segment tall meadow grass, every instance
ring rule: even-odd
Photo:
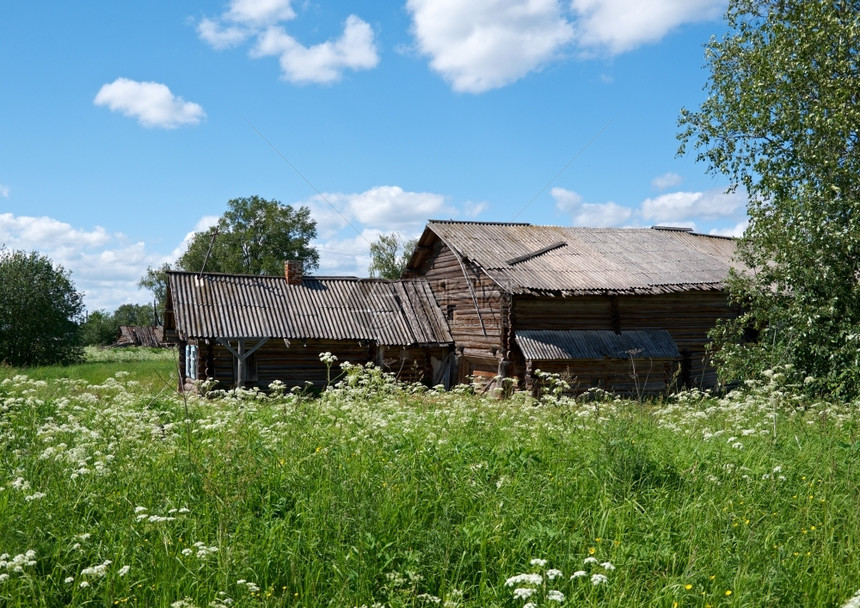
[[[170,606],[174,607],[281,606],[443,606],[532,608],[538,606],[841,606],[860,588],[860,454],[856,404],[810,403],[794,397],[775,378],[719,399],[691,391],[647,405],[595,395],[584,401],[549,395],[539,402],[519,393],[504,401],[477,397],[466,386],[447,392],[398,384],[377,369],[346,365],[336,385],[316,397],[274,386],[272,392],[233,391],[188,397],[156,386],[136,375],[129,360],[120,371],[98,381],[14,373],[0,383],[0,606]],[[167,360],[160,375],[173,372]]]

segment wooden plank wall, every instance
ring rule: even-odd
[[[702,388],[714,387],[717,383],[716,370],[705,362],[706,346],[709,342],[707,334],[719,318],[731,317],[734,313],[729,306],[724,292],[712,291],[690,291],[656,295],[602,296],[583,296],[564,298],[514,297],[511,327],[529,329],[601,329],[605,330],[662,329],[669,331],[679,348],[689,359],[689,380],[691,385]],[[520,352],[515,348],[512,358],[512,374],[525,375],[525,362]]]
[[[544,372],[557,373],[571,385],[571,393],[579,394],[595,387],[617,394],[632,396],[661,394],[666,392],[668,386],[672,383],[678,368],[678,362],[669,359],[637,360],[634,368],[629,360],[618,359],[606,360],[551,361],[532,362],[531,366]],[[540,381],[532,379],[530,374],[530,382],[526,388],[535,392],[540,391]]]
[[[671,334],[681,352],[687,351],[690,363],[689,378],[691,386],[702,388],[711,388],[717,385],[717,377],[715,368],[706,362],[706,348],[710,341],[706,335],[716,324],[718,318],[730,318],[736,314],[728,304],[727,295],[723,292],[711,291],[692,291],[659,295],[628,296],[619,298],[619,311],[622,327],[631,329],[648,328],[664,328]]]
[[[433,374],[431,356],[443,360],[450,350],[446,347],[432,348],[414,347],[410,348],[386,347],[381,354],[375,344],[352,341],[332,341],[310,340],[304,342],[292,340],[288,349],[280,338],[268,341],[251,356],[250,378],[246,385],[267,388],[274,380],[280,380],[290,387],[297,386],[303,387],[308,380],[317,389],[323,389],[327,383],[327,368],[319,359],[321,353],[329,352],[337,356],[337,361],[331,366],[332,379],[341,376],[340,364],[345,361],[361,365],[371,362],[394,374],[403,382],[431,382]],[[234,356],[224,347],[216,343],[202,347],[200,378],[213,378],[227,387],[232,387],[235,382],[235,369]],[[256,344],[249,339],[245,347],[249,349]],[[207,348],[210,364],[205,363]]]
[[[475,369],[497,373],[499,360],[504,354],[506,347],[508,316],[507,298],[490,278],[467,260],[464,264],[466,271],[465,275],[456,255],[440,241],[436,241],[433,251],[418,274],[427,279],[439,306],[447,317],[460,361],[458,381],[462,382]],[[470,284],[476,298],[473,298],[469,288]]]

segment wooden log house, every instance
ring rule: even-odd
[[[622,229],[538,226],[522,223],[435,221],[429,221],[409,262],[403,277],[426,280],[449,324],[455,347],[457,380],[513,378],[521,388],[536,389],[536,370],[559,373],[568,378],[577,392],[597,387],[613,392],[651,394],[682,386],[715,387],[716,373],[706,360],[707,333],[719,319],[737,314],[729,306],[724,286],[734,252],[734,239],[704,235],[678,228]]]
[[[284,277],[175,272],[169,272],[164,328],[166,338],[179,346],[180,389],[192,388],[195,381],[212,380],[225,387],[267,387],[277,379],[289,387],[310,384],[319,389],[328,383],[328,371],[319,354],[329,352],[337,357],[332,376],[339,374],[338,364],[347,361],[353,364],[373,363],[397,375],[401,381],[450,385],[453,343],[447,324],[425,280],[388,281],[347,277],[304,277],[299,262],[286,262]]]

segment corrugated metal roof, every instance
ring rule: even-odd
[[[566,295],[597,293],[659,293],[694,289],[703,290],[721,289],[732,265],[735,246],[734,239],[697,234],[684,230],[587,228],[431,220],[418,244],[428,246],[436,236],[462,256],[480,267],[504,289],[512,293],[559,293]],[[410,263],[410,268],[418,268],[427,250],[417,249]]]
[[[676,359],[681,357],[677,346],[668,331],[656,329],[622,331],[619,335],[609,330],[516,330],[515,339],[527,360],[615,359],[646,358]]]
[[[284,277],[173,272],[168,274],[168,286],[174,318],[172,328],[187,338],[262,338],[358,340],[373,340],[383,345],[449,344],[453,342],[447,322],[438,306],[426,281],[389,281],[340,277],[304,277],[302,285],[288,285]]]

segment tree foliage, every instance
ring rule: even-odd
[[[302,260],[306,270],[317,268],[319,259],[318,253],[309,243],[317,234],[315,221],[310,217],[310,210],[304,206],[297,209],[274,200],[266,200],[256,196],[233,199],[228,202],[228,209],[220,219],[213,231],[195,233],[186,251],[177,262],[179,269],[195,272],[201,271],[264,275],[277,275],[283,273],[283,265],[286,260]]]
[[[860,2],[839,0],[731,0],[727,15],[729,33],[720,40],[712,39],[705,52],[711,73],[706,87],[707,98],[697,111],[681,110],[681,152],[690,144],[713,173],[728,176],[733,188],[743,187],[749,194],[749,225],[738,244],[739,269],[730,280],[731,296],[744,312],[737,320],[721,325],[715,333],[718,349],[717,360],[725,377],[742,377],[778,365],[789,365],[813,390],[860,394],[860,146]],[[744,343],[740,338],[749,328],[757,331],[759,340]]]
[[[85,320],[81,325],[81,339],[84,345],[108,345],[117,341],[120,326],[154,326],[158,324],[155,315],[154,307],[150,305],[130,304],[121,304],[112,314],[102,310],[97,310],[88,314]]]
[[[405,240],[403,236],[397,233],[381,234],[370,246],[371,263],[369,267],[370,276],[374,278],[391,279],[399,279],[406,267],[413,251],[417,243],[417,239]]]
[[[305,207],[294,208],[273,199],[267,200],[257,196],[228,200],[228,209],[211,230],[194,233],[187,248],[174,265],[167,263],[157,267],[150,267],[138,283],[140,287],[150,290],[158,303],[159,310],[163,310],[166,298],[167,272],[173,269],[195,272],[213,272],[266,275],[281,275],[284,271],[283,263],[288,260],[302,260],[305,271],[318,268],[319,254],[310,243],[317,235],[316,222],[311,218],[309,209]]]
[[[77,322],[83,309],[82,296],[76,291],[69,274],[60,266],[55,267],[48,258],[36,252],[12,251],[0,248],[0,362],[18,366],[66,364],[80,360],[84,354],[80,344]]]

